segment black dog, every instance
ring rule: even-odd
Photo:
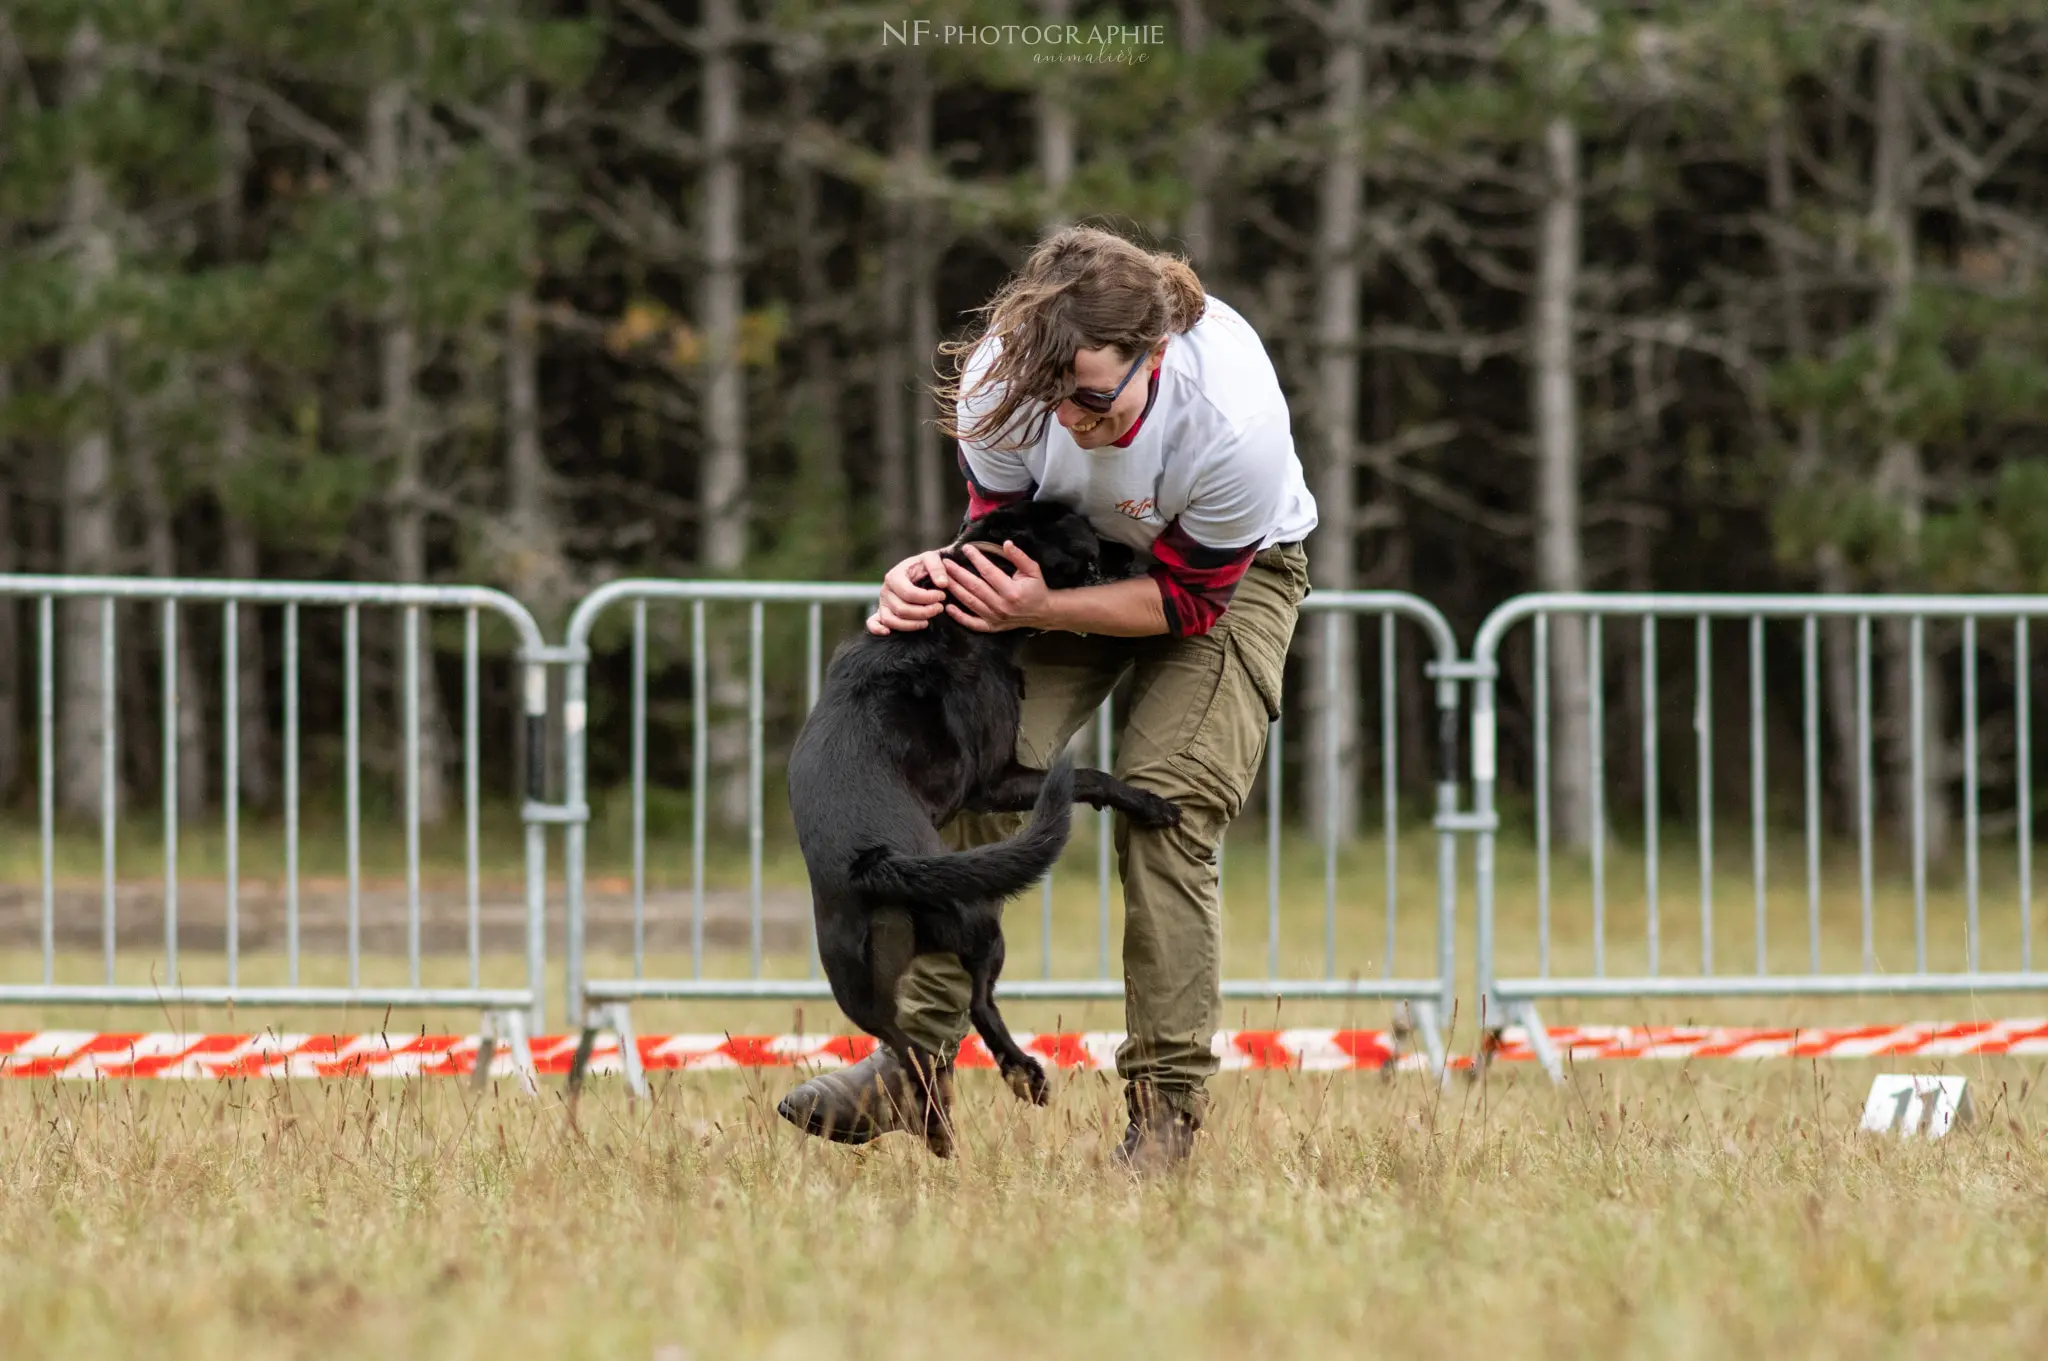
[[[890,1047],[909,1069],[923,1099],[926,1141],[942,1155],[950,1148],[936,1056],[916,1046],[897,1025],[895,990],[914,953],[954,953],[972,979],[970,1018],[1014,1090],[1038,1105],[1046,1100],[1045,1069],[1011,1037],[992,997],[1005,958],[999,906],[1047,873],[1066,843],[1074,800],[1121,809],[1139,827],[1170,826],[1181,817],[1174,804],[1062,757],[1047,771],[1029,769],[1015,759],[1024,678],[1013,657],[1027,631],[978,633],[941,614],[922,630],[875,637],[864,632],[838,648],[789,762],[789,798],[812,885],[818,947],[835,999],[849,1018]],[[960,547],[1013,542],[1040,566],[1049,588],[1072,588],[1104,580],[1104,546],[1084,517],[1057,503],[1029,502],[970,522],[944,556],[973,572]],[[1026,811],[1033,819],[1007,841],[956,853],[948,850],[937,830],[959,812]],[[877,908],[905,909],[915,940],[880,940],[871,923]],[[983,556],[1007,566],[999,552]]]

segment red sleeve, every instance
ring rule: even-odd
[[[1206,634],[1224,613],[1238,584],[1256,556],[1257,544],[1237,549],[1214,549],[1195,542],[1175,519],[1153,544],[1152,551],[1155,561],[1149,575],[1159,584],[1169,634],[1181,638]]]
[[[984,487],[977,480],[962,448],[956,444],[956,461],[967,486],[969,498],[967,519],[972,520],[988,514],[999,508],[1031,499],[1036,489],[1033,485],[1014,491],[995,491]]]

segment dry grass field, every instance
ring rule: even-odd
[[[472,1094],[456,1083],[0,1085],[0,1354],[12,1358],[722,1358],[1329,1357],[2039,1357],[2048,1338],[2048,1141],[2036,1064],[1970,1064],[1986,1104],[1974,1129],[1908,1145],[1851,1133],[1866,1071],[1786,1065],[1584,1070],[1562,1091],[1521,1072],[1439,1090],[1417,1077],[1271,1075],[1223,1079],[1211,1131],[1183,1175],[1141,1186],[1104,1162],[1119,1121],[1112,1086],[1094,1075],[1063,1079],[1050,1109],[1028,1110],[981,1073],[963,1081],[963,1155],[941,1164],[898,1135],[854,1151],[802,1139],[771,1114],[785,1076],[705,1075],[669,1080],[637,1108],[604,1083],[571,1124],[560,1101]]]
[[[962,1076],[962,1156],[941,1164],[901,1137],[855,1151],[806,1141],[772,1115],[791,1073],[658,1077],[654,1102],[629,1105],[615,1080],[598,1080],[572,1123],[556,1085],[538,1102],[446,1082],[0,1084],[0,1357],[717,1358],[1329,1357],[1875,1357],[2048,1355],[2048,1116],[2040,1060],[1952,1061],[1973,1083],[1980,1119],[1938,1143],[1890,1141],[1853,1132],[1872,1072],[1940,1065],[1892,1062],[1580,1066],[1562,1089],[1521,1065],[1440,1088],[1419,1076],[1252,1074],[1220,1077],[1212,1124],[1185,1174],[1140,1186],[1105,1161],[1123,1121],[1115,1084],[1098,1074],[1063,1074],[1049,1110],[1023,1108],[987,1073]],[[2040,1015],[2044,999],[1984,997],[1557,1005],[1549,1020],[1797,1022]],[[4,1027],[463,1030],[474,1016],[119,1011],[76,1007],[7,1010]],[[1347,853],[1340,867],[1342,971],[1382,968],[1384,866],[1376,843]],[[1266,967],[1263,841],[1254,828],[1232,842],[1226,900],[1229,967],[1254,974]],[[834,1029],[831,1007],[723,1003],[643,1008],[642,1031]],[[1055,891],[1054,970],[1094,973],[1100,945],[1086,825]],[[1321,852],[1288,845],[1280,970],[1322,972]],[[1431,839],[1419,832],[1400,846],[1398,969],[1428,969]],[[1755,968],[1747,847],[1734,844],[1715,883],[1717,968]],[[1803,863],[1789,840],[1770,865],[1771,967],[1798,968],[1807,945]],[[1609,968],[1640,960],[1647,920],[1640,861],[1619,850],[1608,869]],[[1697,865],[1674,847],[1660,880],[1667,969],[1698,963]],[[1535,969],[1529,848],[1503,847],[1502,942],[1509,968]],[[1851,965],[1860,945],[1856,880],[1832,847],[1822,914],[1826,965]],[[1553,968],[1577,967],[1590,945],[1584,866],[1557,865]],[[2018,929],[2011,872],[1987,857],[1982,917],[1986,968],[2014,967]],[[1229,1024],[1385,1024],[1385,1004],[1232,1008]],[[1911,961],[1911,893],[1887,864],[1877,907],[1882,967]],[[1937,963],[1954,958],[1968,911],[1952,871],[1933,884],[1928,933]],[[1011,1006],[1019,1028],[1117,1028],[1118,1007]],[[1012,907],[1012,975],[1036,974],[1043,958],[1037,898]],[[32,837],[0,845],[0,879],[36,884]],[[99,862],[89,838],[62,847],[63,879],[88,885]],[[650,869],[657,885],[686,888],[687,847],[661,846]],[[146,834],[123,841],[123,880],[148,878],[154,849]],[[0,977],[36,977],[40,956],[16,939],[0,955]],[[1470,857],[1461,868],[1458,957],[1470,970]],[[217,870],[216,848],[195,831],[182,858],[195,877]],[[66,946],[59,976],[96,977],[97,954]],[[260,950],[243,960],[247,978],[277,982],[282,961]],[[275,875],[266,836],[252,835],[250,876]],[[308,955],[308,981],[337,981],[338,958]],[[460,982],[465,963],[436,955],[425,975]],[[186,976],[216,976],[219,957],[192,950]],[[770,884],[800,883],[800,867],[771,856]],[[150,952],[123,954],[123,977],[149,978]],[[721,946],[707,970],[743,971],[746,956]],[[717,883],[744,883],[744,863],[716,858]],[[801,957],[771,952],[769,973],[802,973]],[[371,846],[376,877],[396,872],[388,846]],[[517,960],[492,956],[486,976],[517,978]],[[497,840],[495,882],[517,877]],[[597,872],[618,874],[616,847],[602,847]],[[593,971],[628,967],[608,948]],[[658,952],[650,970],[687,967]],[[440,853],[428,882],[450,882]]]

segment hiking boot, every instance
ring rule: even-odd
[[[1176,1100],[1145,1084],[1133,1084],[1125,1091],[1130,1118],[1123,1140],[1111,1156],[1118,1165],[1138,1175],[1150,1175],[1171,1171],[1186,1162],[1202,1124],[1198,1099]]]
[[[862,1145],[883,1134],[899,1130],[922,1132],[932,1151],[940,1157],[951,1156],[950,1120],[951,1064],[942,1064],[935,1083],[939,1108],[927,1113],[910,1069],[886,1046],[878,1046],[870,1056],[847,1068],[823,1072],[791,1090],[778,1105],[778,1114],[805,1132],[847,1145]]]

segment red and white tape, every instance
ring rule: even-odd
[[[123,1078],[189,1079],[460,1076],[473,1073],[480,1044],[475,1036],[204,1035],[47,1031],[0,1033],[0,1077],[70,1079]],[[1573,1061],[1643,1060],[2010,1056],[2048,1056],[2048,1019],[1821,1028],[1653,1027],[1592,1026],[1551,1028],[1550,1043]],[[1275,1069],[1318,1071],[1417,1069],[1427,1065],[1424,1056],[1399,1050],[1391,1033],[1371,1030],[1292,1029],[1221,1032],[1214,1043],[1224,1070]],[[875,1042],[865,1035],[696,1036],[642,1036],[637,1042],[648,1071],[842,1066],[866,1056]],[[1113,1069],[1120,1033],[1019,1034],[1020,1044],[1060,1069]],[[577,1043],[574,1035],[538,1037],[531,1044],[536,1067],[544,1074],[566,1074]],[[1529,1061],[1535,1057],[1523,1030],[1510,1026],[1492,1051],[1495,1061]],[[605,1036],[592,1051],[591,1072],[617,1072],[622,1065],[616,1040]],[[961,1067],[994,1067],[978,1039],[970,1037],[959,1056]],[[494,1074],[511,1076],[514,1061],[503,1046],[494,1057]]]

